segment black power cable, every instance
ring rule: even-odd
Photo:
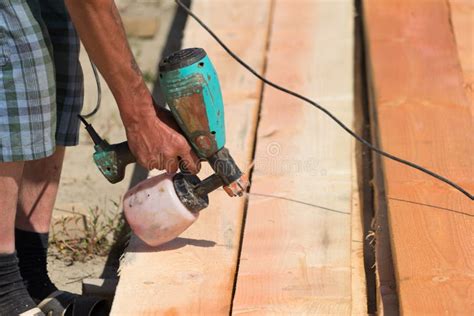
[[[81,116],[84,118],[89,118],[96,114],[97,113],[99,109],[101,104],[101,100],[102,92],[100,80],[97,68],[91,59],[90,62],[92,68],[96,83],[97,91],[97,100],[96,104],[94,108],[90,113]]]
[[[291,95],[312,105],[324,113],[348,133],[361,143],[380,155],[418,170],[427,174],[449,185],[462,193],[472,200],[474,200],[474,195],[452,181],[434,172],[407,160],[397,157],[378,148],[358,135],[348,127],[329,111],[322,106],[306,97],[272,82],[261,75],[239,57],[229,48],[223,42],[211,29],[186,6],[179,0],[174,1],[203,27],[219,44],[230,56],[251,73],[266,84],[276,89]]]

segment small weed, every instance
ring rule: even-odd
[[[54,222],[52,226],[52,234],[50,242],[52,254],[64,261],[71,264],[75,261],[79,261],[84,262],[89,260],[94,256],[104,256],[108,254],[124,224],[124,219],[121,212],[115,211],[113,212],[99,209],[99,207],[90,208],[87,215],[80,214],[62,217]],[[111,201],[117,209],[118,203]]]

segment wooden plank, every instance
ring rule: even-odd
[[[460,62],[464,77],[464,86],[466,93],[470,98],[471,113],[474,115],[474,2],[470,0],[449,0],[452,26],[455,37]]]
[[[351,313],[351,248],[352,166],[351,139],[316,109],[292,97],[265,87],[257,142],[255,166],[246,221],[233,308],[233,314],[247,314],[342,315]],[[352,1],[276,0],[274,10],[266,77],[320,101],[348,124],[352,125],[353,111],[353,18]]]
[[[381,146],[388,151],[420,164],[453,180],[472,192],[474,188],[473,166],[474,150],[473,137],[474,133],[470,105],[465,93],[462,72],[450,23],[450,17],[447,2],[439,1],[372,1],[364,2],[364,15],[367,43],[373,88],[375,92],[375,109]],[[392,247],[401,313],[408,315],[474,314],[473,268],[474,264],[473,202],[455,190],[424,174],[384,158],[383,163]]]
[[[240,245],[241,228],[245,199],[229,198],[222,190],[210,194],[211,206],[202,212],[198,221],[179,238],[157,249],[151,249],[140,243],[136,238],[132,238],[122,263],[121,276],[111,315],[191,315],[195,314],[210,315],[224,315],[229,313],[238,252]],[[236,63],[194,22],[188,22],[184,42],[185,47],[202,47],[206,49],[218,72],[225,102],[227,137],[227,146],[238,164],[243,168],[249,165],[252,154],[261,88],[261,83],[250,76]],[[256,1],[234,0],[230,6],[226,1],[213,0],[193,1],[193,10],[200,16],[241,56],[259,71],[263,71],[270,10],[270,0]],[[201,175],[210,173],[208,167]]]

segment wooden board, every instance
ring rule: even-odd
[[[367,50],[375,98],[374,102],[380,143],[385,150],[420,164],[453,180],[472,192],[474,188],[474,171],[473,167],[474,151],[474,132],[469,102],[464,89],[463,75],[450,22],[450,14],[447,1],[379,1],[373,0],[364,2],[364,14]],[[444,184],[424,174],[384,158],[383,164],[392,247],[401,313],[408,315],[474,314],[474,293],[473,289],[474,251],[474,205],[471,200]]]
[[[245,199],[230,198],[221,190],[211,194],[210,199],[211,206],[202,212],[198,221],[179,238],[157,249],[150,249],[133,237],[122,262],[121,276],[112,310],[112,315],[225,315],[229,313],[238,252],[240,245],[241,228]],[[261,83],[251,77],[236,63],[194,22],[190,21],[185,32],[184,47],[203,47],[208,53],[219,75],[225,103],[227,135],[227,146],[238,163],[243,169],[250,163],[254,141],[261,89]],[[230,6],[226,1],[212,0],[193,1],[193,10],[200,16],[241,56],[259,71],[263,72],[270,8],[270,0],[253,1],[235,0]]]
[[[247,215],[232,314],[346,315],[351,313],[351,219],[352,197],[352,140],[331,121],[311,106],[266,86],[264,90],[261,118],[258,131],[255,166]],[[350,126],[353,118],[353,14],[352,1],[276,0],[268,56],[267,77],[288,87],[318,100]]]
[[[474,2],[470,0],[449,0],[451,16],[451,20],[461,67],[463,71],[464,79],[464,86],[466,94],[469,96],[470,100],[471,112],[474,118]]]

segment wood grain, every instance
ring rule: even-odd
[[[181,236],[157,249],[151,249],[133,237],[123,259],[121,270],[121,276],[111,315],[229,315],[233,285],[239,247],[245,198],[230,198],[221,190],[210,195],[210,207],[203,211],[198,221]],[[251,77],[236,63],[194,22],[189,21],[185,32],[184,47],[205,47],[219,75],[225,103],[227,136],[227,146],[234,158],[244,170],[251,161],[261,89],[261,83]],[[230,5],[224,1],[214,0],[193,1],[193,10],[201,17],[241,56],[259,71],[263,72],[270,8],[270,0],[257,1],[236,0]],[[208,167],[201,175],[210,174]]]
[[[449,0],[451,16],[451,22],[455,38],[460,63],[463,71],[464,81],[464,88],[466,93],[470,99],[471,112],[474,119],[474,2],[469,0]]]
[[[265,88],[257,141],[255,166],[247,215],[233,308],[233,314],[247,314],[342,315],[351,313],[351,220],[352,198],[352,140],[322,114],[307,104],[269,88]],[[276,0],[268,56],[267,77],[281,84],[318,100],[351,126],[353,115],[353,22],[352,1]]]
[[[464,88],[463,72],[460,65],[447,2],[443,1],[372,1],[364,2],[364,16],[371,75],[375,98],[379,138],[383,149],[420,164],[453,180],[472,192],[474,188],[474,146],[471,106]],[[424,174],[384,158],[383,167],[387,192],[389,222],[401,313],[408,315],[474,314],[474,240],[473,225],[474,205],[471,200],[444,184]]]

